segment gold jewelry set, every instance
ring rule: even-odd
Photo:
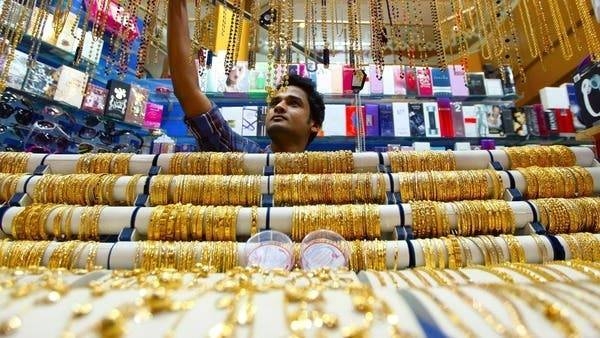
[[[76,164],[75,172],[79,174],[104,174],[108,173],[113,174],[127,175],[129,171],[129,164],[133,154],[127,153],[102,153],[100,154],[92,153],[81,154]]]
[[[291,153],[278,153],[274,155],[274,166],[276,174],[295,174],[299,173],[306,174],[347,173],[352,173],[354,170],[354,164],[353,153],[349,151],[337,151],[333,152],[313,152]]]
[[[172,204],[170,205],[160,205],[153,208],[148,227],[148,232],[147,236],[149,240],[178,241],[198,240],[215,241],[236,241],[236,233],[238,217],[240,207],[234,206],[197,206],[178,204]]]
[[[536,167],[520,168],[516,170],[525,178],[526,186],[524,193],[525,197],[529,199],[537,198],[560,197],[568,198],[592,196],[594,185],[593,178],[590,172],[582,167],[573,166],[571,167]]]
[[[21,173],[27,173],[28,163],[32,153],[16,152],[0,152],[0,173],[12,174]]]
[[[532,167],[573,167],[576,163],[576,159],[575,155],[568,147],[561,145],[553,145],[549,146],[528,146],[506,147],[504,150],[510,162],[510,168],[514,169]]]
[[[220,152],[197,152],[193,153],[177,152],[171,158],[169,164],[169,174],[176,175],[239,175],[244,174],[243,159],[244,153],[228,152],[224,153]]]
[[[400,184],[400,189],[401,197],[403,202],[428,200],[433,201],[448,201],[471,200],[500,199],[504,191],[504,187],[501,178],[497,172],[493,170],[463,170],[459,171],[429,171],[406,173],[396,173],[391,175],[397,176]]]
[[[393,173],[402,172],[431,171],[449,171],[456,170],[456,160],[454,152],[450,151],[440,152],[442,151],[392,151],[387,153],[391,169]]]

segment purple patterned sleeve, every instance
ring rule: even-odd
[[[234,152],[260,153],[265,151],[255,142],[243,137],[232,130],[221,114],[219,107],[212,103],[212,109],[206,113],[192,118],[186,118],[185,121],[189,129],[198,141],[199,149],[201,151]]]

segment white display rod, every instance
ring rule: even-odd
[[[492,158],[505,168],[510,170],[510,164],[507,154],[502,150],[473,150],[469,151],[454,151],[457,170],[476,169],[484,169],[489,167]],[[27,168],[28,172],[33,172],[42,162],[49,167],[50,172],[55,173],[68,174],[75,173],[77,161],[83,155],[71,154],[31,154]],[[159,155],[133,155],[129,162],[129,174],[145,174],[149,172],[153,162],[162,168],[162,173],[168,174],[169,166],[173,154],[161,154]],[[244,174],[262,174],[265,166],[274,164],[277,154],[244,154],[242,159]],[[363,153],[353,153],[354,172],[375,172],[380,164],[379,154],[375,152],[365,152]],[[590,148],[584,147],[570,147],[576,158],[576,165],[584,167],[590,167],[595,165],[594,154]],[[388,153],[381,153],[384,166],[390,164]]]
[[[513,170],[507,171],[497,171],[501,178],[502,184],[501,189],[511,188],[510,175],[514,178],[515,188],[522,192],[527,190],[527,184],[525,178],[519,171]],[[124,204],[127,199],[127,186],[134,176],[123,176],[118,178],[113,187],[112,194],[114,201],[119,204]],[[17,191],[26,191],[30,196],[34,196],[34,192],[39,181],[44,176],[22,176],[17,183]],[[260,194],[273,194],[275,191],[275,181],[272,177],[266,176],[262,176],[260,186]],[[594,194],[600,194],[600,167],[588,167],[584,169],[591,174],[593,181],[593,190]],[[371,181],[372,196],[376,196],[378,188],[378,179],[383,175],[386,187],[386,191],[390,191],[391,187],[389,175],[377,174],[372,174]],[[179,180],[184,175],[175,175],[169,186],[169,196],[177,196],[176,192],[180,187]],[[148,176],[142,176],[137,182],[137,183],[132,191],[137,195],[143,193]],[[401,187],[399,181],[399,174],[390,174],[394,182],[393,187],[394,192],[399,192]],[[488,176],[488,189],[492,189],[494,184]],[[277,206],[277,197],[275,194],[274,202]],[[223,177],[223,181],[227,182],[227,177]],[[173,203],[181,202],[183,201],[173,201]],[[70,189],[70,187],[64,187],[64,189]],[[564,196],[554,196],[558,198]],[[199,177],[208,177],[206,176],[196,176]]]
[[[115,207],[108,206],[101,209],[98,225],[98,234],[103,235],[118,235],[122,229],[130,227],[133,214],[136,208],[127,206]],[[257,211],[257,224],[259,228],[264,228],[267,223],[267,210],[269,209],[269,222],[270,228],[290,235],[292,228],[293,207],[274,207],[268,208],[260,207]],[[384,234],[389,234],[393,232],[396,226],[413,224],[410,204],[401,204],[404,211],[404,223],[403,225],[398,205],[379,205],[380,230]],[[514,202],[507,202],[514,214],[516,223],[516,228],[519,229],[534,221],[532,209],[527,202],[516,201]],[[246,236],[250,235],[252,220],[252,208],[246,207],[239,210],[236,226],[236,236]],[[140,207],[133,220],[134,228],[142,235],[147,235],[151,216],[154,207]],[[7,236],[12,233],[13,219],[24,207],[9,207],[1,220],[0,236]],[[71,234],[77,235],[79,231],[82,212],[84,207],[75,207],[71,216]],[[457,222],[456,211],[451,203],[444,203],[445,209],[452,229],[456,229]],[[54,210],[47,216],[45,224],[46,233],[50,235],[53,230],[53,219],[58,210]],[[327,206],[333,209],[337,206]]]
[[[135,265],[144,253],[137,249],[146,242],[117,242],[115,243],[99,243],[95,265],[107,269],[130,269],[141,268]],[[515,236],[525,251],[525,262],[530,263],[542,263],[544,259],[549,262],[555,259],[553,248],[549,239],[545,236]],[[385,265],[386,269],[402,269],[409,268],[411,255],[407,241],[385,241],[386,250]],[[468,237],[462,237],[467,239],[462,243],[470,248],[473,265],[483,265],[485,261],[481,249]],[[425,262],[421,240],[411,240],[414,262],[414,267],[424,266]],[[497,244],[496,248],[501,248],[504,261],[508,261],[510,256],[508,245],[502,237],[488,237]],[[76,264],[76,268],[84,268],[88,265],[87,258],[92,246],[86,246],[82,251]],[[52,253],[62,243],[58,242],[51,242],[46,251],[42,261],[42,265],[47,265]],[[246,243],[237,243],[238,260],[241,266],[245,264],[245,249]],[[555,236],[565,250],[565,259],[571,259],[572,255],[567,242],[559,235]],[[195,257],[197,263],[202,256],[202,249],[207,248],[210,242],[196,242],[198,248]],[[444,249],[437,252],[443,256],[443,261],[448,267],[448,253]],[[366,260],[376,260],[377,256],[362,258]],[[584,260],[591,260],[593,257],[583,257]],[[600,234],[594,235],[600,240]],[[437,262],[440,257],[436,257]]]

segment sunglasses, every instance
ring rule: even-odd
[[[65,153],[71,144],[69,135],[57,124],[51,121],[44,120],[34,121],[30,132],[25,141],[25,150],[34,153]]]

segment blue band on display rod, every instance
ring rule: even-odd
[[[42,159],[40,163],[40,165],[45,165],[45,161],[50,154],[46,154]]]
[[[152,164],[153,167],[157,166],[158,160],[160,154],[156,154],[153,159]]]
[[[489,150],[487,150],[488,154],[489,154],[490,160],[491,163],[495,162],[494,157],[491,151]]]
[[[109,250],[107,260],[107,269],[110,270],[111,268],[111,258],[112,252],[117,243],[116,241],[111,247]]]
[[[145,195],[149,195],[149,191],[150,183],[152,176],[146,176],[146,182],[144,183],[143,192]]]
[[[3,228],[3,223],[2,221],[4,216],[6,212],[10,207],[9,205],[4,205],[0,207],[0,231],[5,234],[5,235],[10,236],[10,234],[6,233]]]
[[[407,239],[406,241],[408,249],[409,255],[409,268],[414,268],[416,265],[416,260],[414,247],[410,239]]]
[[[399,211],[400,217],[400,226],[404,227],[405,225],[405,213],[403,207],[401,203],[397,203]]]
[[[533,218],[533,222],[538,222],[538,218],[537,211],[533,204],[529,201],[527,200],[523,201],[526,202],[529,206],[532,212]]]
[[[379,161],[379,165],[384,165],[384,161],[383,154],[381,152],[377,152]]]
[[[267,207],[266,216],[265,226],[265,230],[270,230],[270,215],[271,207]]]
[[[545,235],[551,243],[554,254],[554,260],[565,260],[566,258],[566,253],[564,247],[556,237],[557,236],[551,235]]]
[[[136,206],[133,212],[132,213],[130,220],[130,228],[135,228],[135,224],[136,218],[138,212],[141,207],[142,206]]]
[[[27,188],[30,181],[34,176],[35,175],[30,175],[26,180],[23,187],[23,193],[26,193],[27,192]]]
[[[509,184],[510,184],[509,188],[512,189],[514,189],[516,185],[514,177],[510,171],[506,170],[504,171],[507,173],[509,180]]]

